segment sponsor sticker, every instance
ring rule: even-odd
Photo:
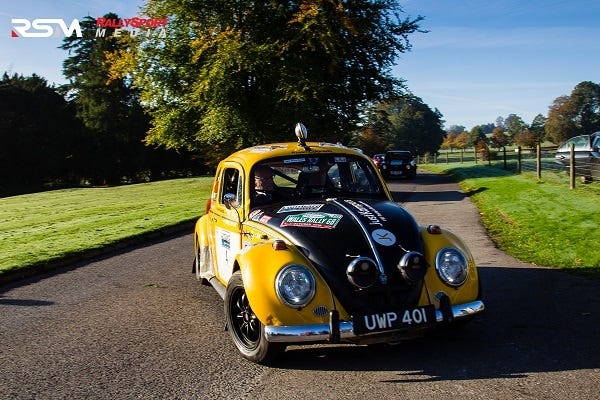
[[[386,246],[391,246],[396,243],[396,239],[395,235],[391,232],[385,229],[375,229],[371,234],[372,237],[374,241],[381,245]]]
[[[295,205],[287,205],[280,208],[277,212],[278,213],[295,212],[313,212],[318,211],[325,205],[323,204],[299,204]]]
[[[304,158],[295,158],[291,159],[286,159],[284,160],[284,164],[301,163],[303,163],[307,160]]]
[[[282,227],[290,226],[299,227],[305,227],[321,229],[334,229],[343,216],[340,214],[336,214],[316,212],[307,212],[299,214],[294,214],[286,216],[280,225]]]

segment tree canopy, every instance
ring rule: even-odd
[[[76,179],[75,172],[82,163],[82,158],[87,154],[86,145],[82,124],[76,120],[73,107],[53,88],[48,86],[46,80],[34,74],[29,77],[4,73],[0,82],[0,156],[0,195],[10,194],[39,189],[45,184],[60,179],[64,181]]]
[[[379,150],[396,149],[409,150],[417,154],[434,153],[438,151],[447,133],[442,128],[443,124],[442,115],[437,109],[432,110],[419,98],[413,95],[404,95],[394,99],[380,102],[372,107],[368,113],[368,119],[366,127],[359,133],[358,138],[353,142],[355,143],[366,134],[383,138],[383,142],[387,144],[386,148]]]
[[[555,99],[553,103],[549,108],[548,116],[545,127],[546,133],[549,139],[555,143],[559,143],[571,137],[584,134],[588,134],[600,130],[600,85],[589,81],[585,81],[576,85],[569,96],[561,96]]]
[[[398,55],[410,49],[408,35],[419,30],[420,18],[402,18],[398,0],[283,0],[266,2],[195,0],[181,2],[174,0],[153,0],[148,3],[145,12],[149,17],[169,17],[165,37],[139,35],[133,40],[132,49],[123,49],[112,61],[113,73],[130,75],[141,92],[141,99],[152,119],[152,125],[147,138],[149,142],[172,148],[188,148],[218,157],[234,149],[266,141],[288,140],[297,121],[305,122],[314,139],[347,142],[358,123],[364,105],[397,95],[402,91],[402,81],[392,76],[391,69]]]

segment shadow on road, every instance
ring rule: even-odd
[[[485,312],[464,326],[440,330],[424,338],[404,342],[395,346],[315,346],[307,348],[290,347],[277,368],[335,371],[407,371],[398,374],[396,382],[407,382],[524,377],[532,373],[600,368],[600,356],[598,334],[600,323],[600,302],[597,295],[599,282],[548,269],[495,267],[483,267],[480,272],[484,285]]]

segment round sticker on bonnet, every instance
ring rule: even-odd
[[[383,229],[377,229],[373,231],[371,235],[374,241],[381,245],[386,246],[390,246],[396,243],[396,239],[395,235],[391,232],[387,230]]]

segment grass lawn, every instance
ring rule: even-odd
[[[146,234],[182,222],[194,220],[204,213],[205,203],[210,193],[213,177],[180,179],[124,186],[95,188],[81,188],[51,191],[3,198],[0,201],[0,274],[20,268],[47,264],[48,262],[117,243],[127,238]]]
[[[503,169],[480,164],[469,164],[451,163],[442,165],[421,165],[425,169],[448,174],[461,185],[462,189],[469,194],[481,213],[482,220],[489,234],[501,249],[523,261],[539,265],[566,268],[595,269],[597,272],[600,265],[600,187],[598,183],[582,184],[578,181],[575,190],[570,190],[566,173],[543,172],[542,181],[538,181],[535,172],[526,172],[518,176]]]

